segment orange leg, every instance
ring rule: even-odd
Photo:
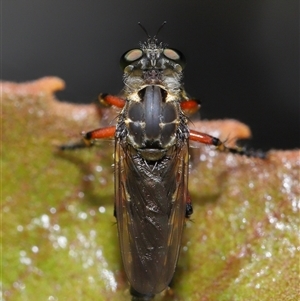
[[[205,133],[199,132],[191,129],[190,132],[190,140],[205,144],[217,146],[222,143],[219,139]]]
[[[91,145],[93,141],[93,140],[100,139],[110,138],[114,138],[116,129],[115,125],[110,127],[100,128],[86,133],[82,133],[84,141],[85,141],[86,145]]]
[[[196,100],[192,99],[190,99],[188,100],[182,101],[180,104],[182,111],[187,115],[191,115],[197,112],[200,108],[200,102]]]
[[[84,139],[80,141],[75,143],[66,144],[59,146],[60,151],[61,150],[72,150],[89,147],[93,146],[93,141],[98,139],[113,138],[114,138],[116,129],[116,126],[110,126],[112,127],[108,127],[96,129],[86,133],[84,131],[82,134],[83,138]]]
[[[114,106],[118,108],[123,108],[125,104],[126,100],[123,99],[117,96],[112,95],[108,94],[100,94],[98,97],[99,103],[105,106]]]
[[[265,158],[265,153],[258,151],[249,150],[242,148],[238,147],[232,148],[227,147],[221,140],[217,138],[207,134],[193,130],[190,130],[190,135],[189,140],[209,145],[213,145],[216,146],[216,149],[222,152],[228,152],[241,155],[245,155],[250,157],[254,157]]]
[[[126,102],[127,101],[117,96],[112,95],[108,94],[100,94],[98,97],[100,104],[107,106],[114,106],[118,108],[123,108]],[[185,100],[180,103],[181,108],[185,114],[190,115],[194,114],[196,112],[200,109],[200,103],[198,100],[190,99],[189,100]]]

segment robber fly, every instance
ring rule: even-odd
[[[227,148],[219,139],[206,134],[189,129],[187,115],[199,109],[199,103],[195,100],[189,98],[183,87],[182,74],[185,64],[184,56],[180,51],[168,47],[157,39],[157,34],[152,37],[148,35],[146,30],[141,25],[148,37],[147,41],[140,44],[140,48],[135,48],[125,52],[122,56],[120,62],[124,72],[124,87],[120,96],[104,95],[100,97],[102,102],[122,109],[118,117],[116,126],[97,129],[84,134],[84,140],[89,144],[104,138],[115,138],[114,166],[115,170],[115,208],[114,213],[117,223],[123,265],[131,288],[132,300],[151,300],[155,294],[159,293],[168,287],[174,274],[179,255],[185,219],[190,217],[193,211],[188,191],[189,141],[194,141],[214,146],[222,151],[244,154],[244,150],[237,148]]]

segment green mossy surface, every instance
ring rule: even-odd
[[[67,117],[70,112],[62,108],[59,114],[53,108],[53,103],[60,108],[50,93],[20,93],[2,93],[2,200],[1,204],[2,214],[2,297],[4,301],[81,300],[130,300],[126,278],[121,263],[115,221],[113,215],[113,142],[102,142],[99,147],[57,153],[55,146],[80,138],[79,132],[99,127],[97,117],[88,115],[79,119]],[[243,301],[248,300],[299,300],[299,176],[300,160],[298,151],[272,152],[267,160],[240,157],[228,154],[220,154],[208,147],[192,151],[190,179],[190,192],[194,207],[194,214],[185,229],[183,247],[178,266],[172,285],[172,294],[156,296],[155,300]],[[82,107],[73,105],[80,111]]]

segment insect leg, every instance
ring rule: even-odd
[[[109,138],[113,138],[115,133],[115,127],[109,127],[105,128],[97,129],[95,130],[87,133],[83,133],[83,140],[73,143],[64,144],[59,146],[58,145],[58,149],[63,151],[68,150],[74,150],[88,147],[92,146],[92,140],[98,139]],[[118,108],[123,108],[125,104],[125,100],[119,97],[113,95],[102,93],[104,94],[99,94],[98,98],[99,104],[106,107],[109,106],[114,106]]]
[[[190,140],[201,143],[216,146],[216,149],[222,152],[227,152],[235,154],[244,155],[251,157],[254,157],[265,158],[265,153],[258,151],[248,150],[244,148],[238,147],[231,148],[226,146],[221,140],[217,138],[207,134],[193,130],[190,130]]]
[[[190,217],[193,213],[193,209],[191,200],[189,192],[188,192],[186,204],[186,211],[185,216],[188,220]]]
[[[138,292],[132,287],[130,289],[130,293],[132,297],[132,301],[149,301],[153,299],[154,298],[154,294],[150,294],[146,295],[145,294],[141,294]]]
[[[199,110],[201,105],[199,100],[192,99],[188,99],[186,100],[181,102],[180,104],[181,108],[185,115],[189,116],[195,113]]]
[[[113,138],[115,135],[116,128],[115,126],[111,126],[111,127],[100,128],[86,133],[82,133],[84,141],[88,146],[92,144],[94,140],[109,138]]]
[[[123,108],[125,104],[126,101],[123,99],[119,97],[113,95],[107,94],[99,94],[98,99],[98,100],[101,105],[108,106],[114,106],[118,108]]]
[[[71,150],[75,150],[84,148],[88,148],[86,147],[90,146],[86,144],[85,141],[81,140],[79,141],[74,143],[70,143],[61,145],[58,146],[58,149],[62,151]]]
[[[74,143],[64,144],[59,146],[58,148],[63,151],[68,150],[74,150],[78,149],[85,148],[92,146],[94,140],[109,138],[114,138],[115,132],[115,126],[110,126],[112,127],[107,127],[94,130],[86,133],[82,133],[83,137],[84,138],[80,141]]]

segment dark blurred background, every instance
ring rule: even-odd
[[[149,1],[135,0],[122,1],[38,0],[2,0],[2,58],[1,79],[13,81],[26,81],[49,75],[59,76],[67,82],[66,91],[58,93],[59,100],[84,103],[89,103],[101,92],[118,93],[122,87],[122,72],[119,66],[119,58],[126,50],[138,46],[138,42],[145,40],[146,36],[136,22],[141,21],[151,35],[155,33],[165,19],[167,23],[158,37],[172,47],[181,50],[187,58],[184,81],[187,92],[202,101],[201,117],[206,119],[235,118],[248,124],[252,128],[253,138],[247,145],[266,150],[270,148],[284,149],[300,147],[299,104],[299,0],[218,1],[184,0],[153,0]]]

